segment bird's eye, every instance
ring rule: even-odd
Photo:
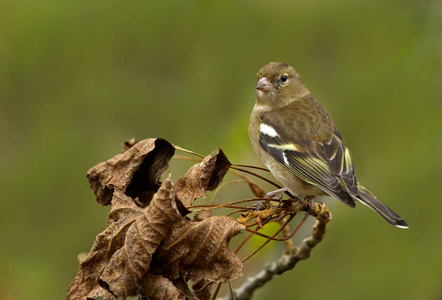
[[[289,79],[288,78],[287,74],[283,74],[281,77],[281,81],[284,82],[285,82]]]

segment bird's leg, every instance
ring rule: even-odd
[[[280,206],[281,205],[283,196],[281,195],[282,193],[287,191],[288,189],[285,187],[278,189],[267,193],[264,198],[269,199],[274,199],[279,200],[279,202],[278,206]],[[266,207],[268,205],[269,201],[270,200],[262,200],[254,205],[255,208],[256,206],[256,210],[259,211]]]
[[[285,187],[282,188],[278,189],[267,193],[265,197],[265,198],[274,199],[279,199],[280,201],[282,200],[282,196],[281,194],[289,190]],[[277,196],[279,197],[274,197]]]

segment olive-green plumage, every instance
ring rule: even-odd
[[[305,86],[294,68],[284,63],[274,62],[262,67],[258,73],[258,80],[256,98],[256,103],[252,112],[249,124],[249,133],[253,148],[278,181],[293,194],[300,197],[330,195],[340,200],[349,206],[354,207],[357,200],[375,210],[391,224],[403,228],[408,228],[407,223],[388,207],[380,202],[370,192],[357,182],[355,175],[351,154],[331,117]]]

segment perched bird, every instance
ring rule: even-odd
[[[331,117],[305,86],[301,78],[294,68],[285,63],[273,62],[262,67],[258,73],[256,100],[249,123],[249,134],[254,150],[274,176],[284,187],[274,193],[268,193],[273,196],[284,191],[288,191],[292,194],[301,198],[306,196],[310,198],[317,196],[330,195],[351,207],[355,207],[355,200],[368,206],[377,212],[392,225],[402,228],[408,228],[407,224],[398,214],[382,203],[356,180],[351,154]]]

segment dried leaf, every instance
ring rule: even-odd
[[[87,175],[90,185],[96,196],[97,202],[101,205],[108,205],[111,203],[114,187],[119,189],[134,199],[137,197],[142,204],[146,206],[160,186],[158,179],[168,167],[168,163],[174,154],[174,148],[170,143],[163,139],[147,139],[137,143],[123,153],[117,155],[105,162],[100,163],[89,170]]]
[[[96,237],[94,244],[90,252],[80,254],[78,258],[80,265],[79,272],[69,288],[67,299],[95,299],[99,297],[107,299],[114,298],[111,294],[105,290],[98,284],[99,272],[104,268],[112,254],[118,249],[122,247],[127,230],[133,222],[141,213],[141,209],[135,205],[131,199],[119,190],[115,190],[112,202],[115,205],[109,215],[115,215],[110,219],[111,221],[106,229]],[[120,223],[116,218],[119,213],[120,217]]]
[[[185,297],[173,283],[168,279],[164,277],[155,275],[149,275],[145,276],[140,284],[141,292],[149,297],[148,299],[155,300],[182,300],[186,299]]]
[[[98,201],[101,205],[113,204],[108,216],[107,229],[98,235],[90,252],[79,255],[80,268],[78,274],[69,287],[67,299],[125,299],[138,293],[151,299],[178,299],[197,300],[197,296],[189,289],[188,280],[204,283],[233,280],[242,274],[242,263],[228,247],[230,239],[245,227],[231,217],[212,217],[202,221],[189,222],[184,216],[189,212],[184,205],[190,205],[196,198],[205,196],[207,191],[217,187],[230,167],[230,163],[222,151],[218,149],[194,166],[173,186],[170,174],[161,186],[157,180],[168,166],[168,162],[174,154],[174,149],[170,143],[161,139],[148,139],[132,145],[127,151],[92,168],[87,174]],[[210,285],[198,295],[199,299],[207,299],[210,295]]]
[[[144,210],[136,205],[132,199],[116,188],[112,202],[113,206],[108,218],[108,226],[105,231],[98,235],[90,252],[79,256],[80,266],[79,272],[69,288],[68,299],[81,299],[102,297],[106,299],[113,298],[112,294],[120,296],[135,294],[136,285],[140,278],[147,272],[153,254],[161,241],[170,234],[176,224],[182,221],[182,217],[176,208],[175,200],[171,200],[172,184],[171,176],[169,176],[155,195],[150,205]]]
[[[117,297],[122,298],[136,294],[137,289],[137,285],[143,277],[149,270],[152,257],[162,240],[169,236],[176,225],[183,221],[183,219],[171,197],[172,187],[172,183],[171,176],[169,176],[155,195],[150,205],[142,211],[140,215],[132,223],[128,229],[122,247],[115,252],[109,262],[102,271],[100,275],[100,285]]]
[[[209,281],[204,279],[202,279],[197,282],[193,284],[192,285],[193,290],[196,291],[195,294],[199,300],[209,300],[213,297],[211,297],[211,292],[213,285],[211,285]]]
[[[206,196],[206,191],[214,190],[220,183],[227,172],[231,164],[221,149],[216,149],[212,154],[204,158],[203,162],[193,165],[182,178],[177,181],[176,186],[176,197],[181,200],[185,206],[190,206],[195,199]]]
[[[194,293],[190,290],[185,280],[181,277],[176,280],[175,281],[175,286],[185,295],[186,299],[187,300],[198,300],[198,299]]]
[[[207,179],[209,181],[207,186],[207,190],[210,191],[215,190],[222,181],[225,175],[228,171],[231,165],[230,161],[228,159],[220,148],[216,148],[212,153],[212,154],[205,158],[213,162],[214,163],[213,168],[203,168],[201,176],[201,180],[205,183]],[[214,161],[211,157],[215,157]],[[211,165],[211,163],[207,163],[207,165]]]
[[[199,280],[203,278],[209,281],[218,282],[223,282],[235,279],[242,274],[242,264],[238,257],[228,248],[229,242],[232,237],[240,232],[245,227],[231,217],[217,216],[198,222],[188,222],[177,228],[161,245],[157,252],[156,260],[153,263],[159,272],[169,278],[174,279],[182,276],[187,280]]]

